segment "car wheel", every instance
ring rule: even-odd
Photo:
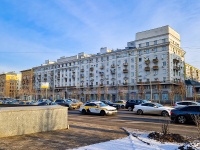
[[[106,112],[105,114],[105,111],[102,110],[100,113],[101,116],[105,116]]]
[[[165,117],[169,116],[169,113],[167,111],[163,111],[162,110],[161,115]]]
[[[133,110],[132,107],[128,107],[128,111],[132,111]]]
[[[125,107],[126,106],[122,105],[121,108],[124,109]]]
[[[177,119],[178,123],[184,124],[185,122],[186,124],[187,119],[186,121],[186,117],[181,115],[182,116],[178,116]]]
[[[144,114],[143,113],[143,112],[140,108],[138,111],[137,109],[137,114],[140,115]]]
[[[83,116],[84,115],[86,114],[86,110],[84,108],[82,111]]]

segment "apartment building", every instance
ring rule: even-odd
[[[165,26],[137,33],[136,34],[135,41],[128,42],[126,47],[124,49],[110,50],[106,47],[101,48],[99,53],[95,54],[90,54],[80,53],[74,56],[68,57],[63,56],[55,62],[47,61],[40,66],[33,68],[34,80],[34,86],[38,97],[44,97],[44,91],[40,88],[42,82],[49,82],[48,96],[53,95],[54,99],[61,98],[67,98],[72,97],[80,99],[84,101],[91,99],[97,100],[98,99],[108,99],[112,100],[123,99],[130,99],[134,98],[159,100],[165,102],[178,97],[179,93],[170,93],[174,88],[180,85],[184,79],[184,66],[185,62],[184,58],[185,52],[180,46],[180,35],[169,26]]]
[[[21,74],[17,74],[14,72],[9,72],[1,74],[0,75],[0,97],[18,98],[19,98],[19,91],[21,84]]]
[[[187,79],[188,81],[188,79],[200,82],[200,69],[197,68],[189,64],[185,63],[185,79]]]
[[[24,100],[31,100],[35,99],[36,92],[34,88],[33,87],[33,82],[34,80],[33,75],[33,70],[31,69],[27,69],[29,70],[25,70],[21,71],[21,89],[19,90],[20,98]]]

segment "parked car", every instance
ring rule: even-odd
[[[76,99],[68,99],[70,100],[75,104],[77,105],[77,108],[80,108],[81,104],[82,105],[84,104],[80,101]]]
[[[192,106],[187,106],[171,110],[171,117],[170,117],[172,121],[182,124],[190,122],[194,122],[193,118],[192,120],[192,115],[200,115],[200,106],[196,105],[190,105]]]
[[[116,114],[117,113],[117,109],[114,107],[108,105],[104,103],[99,101],[100,102],[92,102],[86,103],[80,107],[79,111],[83,114],[89,114],[91,113],[96,114],[100,114],[101,116],[108,115]]]
[[[120,105],[116,103],[114,103],[109,100],[102,100],[100,101],[108,105],[116,108],[117,109],[121,108],[120,107]]]
[[[116,104],[120,105],[120,108],[124,109],[126,104],[126,100],[118,100],[113,103]]]
[[[126,103],[125,108],[129,110],[130,111],[132,111],[133,110],[135,105],[137,105],[148,102],[147,100],[128,100]]]
[[[133,108],[133,112],[137,113],[138,115],[147,114],[155,114],[164,116],[168,116],[170,115],[170,111],[174,108],[168,107],[166,107],[158,103],[146,102],[148,103],[138,104],[140,105],[135,105],[134,110]]]
[[[54,102],[57,103],[59,105],[66,106],[70,108],[68,109],[76,109],[77,107],[77,105],[70,100],[67,100],[59,99]]]
[[[193,101],[178,101],[180,102],[176,102],[174,105],[174,108],[178,108],[191,105],[200,105],[200,103]]]

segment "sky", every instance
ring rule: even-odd
[[[39,66],[47,60],[55,61],[63,56],[72,56],[82,52],[89,54],[95,54],[99,52],[101,47],[106,47],[110,49],[125,48],[127,43],[127,42],[135,40],[135,33],[163,26],[168,25],[178,32],[181,37],[181,47],[186,51],[185,60],[188,63],[200,69],[200,61],[198,57],[200,49],[200,0],[140,0],[47,0],[0,0],[0,73],[14,71],[18,73],[23,70],[30,69],[34,67]]]

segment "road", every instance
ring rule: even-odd
[[[125,110],[119,110],[117,115],[111,116],[88,115],[83,115],[77,110],[69,110],[69,125],[71,121],[72,122],[78,122],[82,123],[98,124],[110,126],[116,126],[120,128],[124,127],[127,128],[131,128],[140,130],[155,131],[161,131],[161,127],[163,123],[170,122],[170,118],[168,117],[159,116],[155,115],[137,115],[132,112]],[[172,133],[176,133],[188,136],[193,137],[197,136],[197,130],[195,125],[193,124],[187,124],[181,125],[183,124],[178,124],[170,123],[169,126],[169,132]]]

